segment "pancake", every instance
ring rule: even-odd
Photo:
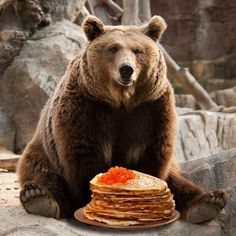
[[[132,179],[127,181],[123,184],[116,184],[110,185],[100,184],[98,180],[103,174],[101,173],[95,176],[90,182],[90,186],[92,191],[95,192],[109,194],[113,194],[115,190],[115,194],[126,194],[130,195],[151,194],[158,194],[159,192],[160,196],[167,188],[167,184],[166,182],[154,177],[137,171],[133,171],[135,175],[135,179]]]
[[[134,216],[137,218],[141,216],[151,217],[153,214],[153,217],[163,215],[161,216],[168,215],[174,210],[174,206],[168,208],[156,210],[142,211],[138,211],[140,210],[135,211],[132,209],[128,210],[130,209],[123,210],[123,209],[116,210],[118,209],[106,209],[93,207],[92,205],[88,206],[87,205],[86,211],[100,214],[112,214],[113,216],[114,217],[118,215],[122,214],[122,217],[127,216]]]
[[[107,173],[101,173],[95,176],[90,182],[90,188],[92,192],[92,201],[84,208],[84,216],[90,220],[94,220],[112,225],[126,226],[131,225],[154,223],[154,222],[173,218],[175,203],[173,199],[173,196],[168,187],[166,182],[162,180],[146,174],[137,171],[133,171],[120,167],[111,168]]]
[[[102,217],[100,217],[94,214],[85,212],[84,215],[87,219],[105,223],[109,225],[120,226],[138,225],[141,223],[139,221],[131,220],[133,221],[129,220],[119,220],[110,218],[110,219]]]
[[[136,202],[108,202],[99,200],[95,200],[91,201],[91,204],[93,204],[97,206],[108,208],[113,207],[121,209],[122,208],[127,208],[127,207],[132,209],[139,208],[160,208],[171,206],[174,204],[174,201],[172,197],[165,201],[155,202],[149,203],[151,202],[145,202],[144,200],[139,202],[135,201]]]
[[[130,203],[134,204],[135,202],[138,203],[142,202],[154,204],[153,203],[163,202],[168,201],[168,200],[173,198],[173,196],[171,193],[167,193],[169,194],[158,196],[149,196],[135,197],[131,196],[129,197],[128,195],[120,197],[121,196],[108,196],[104,195],[92,194],[92,199],[97,200],[114,203],[119,203],[121,202],[125,204],[126,203]]]
[[[154,223],[157,221],[156,219],[145,219],[133,220],[117,219],[101,217],[96,215],[92,213],[89,213],[85,212],[84,215],[87,219],[96,221],[108,224],[108,225],[119,226],[123,226],[140,225],[145,225],[149,224]],[[175,215],[174,214],[168,218],[169,220],[173,218],[174,218]],[[160,219],[159,221],[161,221],[164,219]]]

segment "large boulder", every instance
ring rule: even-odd
[[[20,151],[31,138],[36,126],[39,116],[41,110],[49,96],[52,94],[56,86],[63,75],[70,60],[79,54],[85,43],[85,38],[81,28],[66,20],[64,20],[51,26],[49,26],[39,31],[26,41],[19,55],[14,60],[12,64],[6,70],[0,83],[0,100],[4,109],[8,112],[16,127],[17,132],[16,137],[16,150]]]
[[[222,150],[226,150],[231,148],[236,147],[236,113],[230,114],[218,112],[213,112],[200,110],[198,111],[194,111],[190,109],[182,108],[178,108],[178,121],[179,125],[178,130],[178,134],[176,142],[176,156],[179,162],[183,162],[187,160],[195,159],[208,156],[217,153]]]
[[[61,20],[66,19],[72,22],[76,20],[86,1],[87,0],[56,0],[52,1],[42,0],[15,0],[13,1],[5,0],[0,2],[0,78],[5,69],[9,66],[11,62],[21,49],[24,42],[28,37],[30,35],[37,30],[50,24],[54,24],[56,22]]]

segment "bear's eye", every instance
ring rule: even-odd
[[[119,49],[117,46],[113,46],[109,48],[108,51],[112,53],[116,53]]]
[[[133,53],[137,55],[138,54],[142,54],[144,52],[142,50],[138,49],[132,49]]]

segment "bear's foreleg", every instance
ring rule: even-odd
[[[63,175],[69,189],[72,198],[76,204],[76,208],[82,207],[89,202],[91,194],[89,187],[89,181],[97,174],[101,172],[106,171],[110,163],[109,157],[105,158],[103,144],[107,142],[101,140],[107,140],[106,133],[101,129],[101,125],[104,121],[105,114],[100,113],[100,105],[84,96],[81,96],[74,92],[75,84],[71,84],[69,83],[67,88],[60,99],[60,108],[54,119],[55,126],[54,133],[55,143],[57,144],[58,156],[59,161],[63,169]],[[98,114],[103,114],[100,119]]]
[[[58,218],[62,218],[70,216],[73,212],[73,208],[72,203],[68,194],[67,187],[63,178],[57,174],[53,172],[48,159],[40,142],[33,142],[27,146],[19,162],[17,171],[19,176],[19,182],[21,187],[20,196],[20,200],[22,204],[26,211],[33,214],[37,214],[42,215],[48,217]]]
[[[176,204],[176,209],[181,212],[181,217],[190,222],[195,223],[199,223],[207,221],[215,218],[226,204],[226,194],[222,189],[212,191],[205,193],[203,193],[202,189],[198,186],[189,180],[177,173],[170,173],[166,181],[167,181],[169,187],[171,191],[174,195],[174,199]]]
[[[89,181],[97,174],[106,170],[107,168],[107,163],[105,163],[103,156],[94,148],[90,145],[81,147],[80,144],[72,146],[70,143],[70,149],[66,149],[66,154],[64,157],[60,156],[63,159],[64,177],[70,192],[72,198],[75,203],[76,208],[82,207],[88,203],[90,199],[91,193],[89,187]]]
[[[73,205],[70,198],[69,199],[67,188],[62,177],[55,174],[46,175],[42,174],[38,174],[36,179],[35,177],[32,181],[25,182],[21,190],[20,195],[20,200],[23,206],[27,212],[34,214],[42,215],[48,217],[52,217],[57,219],[62,218],[70,217],[73,215],[74,209]]]

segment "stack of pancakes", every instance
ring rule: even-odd
[[[166,182],[152,176],[135,171],[134,170],[135,178],[129,180],[122,184],[116,184],[108,185],[99,183],[99,179],[103,174],[96,175],[90,182],[90,187],[92,191],[92,201],[84,208],[84,215],[87,219],[94,220],[112,225],[124,226],[155,223],[163,220],[167,220],[171,219],[175,216],[174,212],[175,204],[173,196],[167,186]]]

